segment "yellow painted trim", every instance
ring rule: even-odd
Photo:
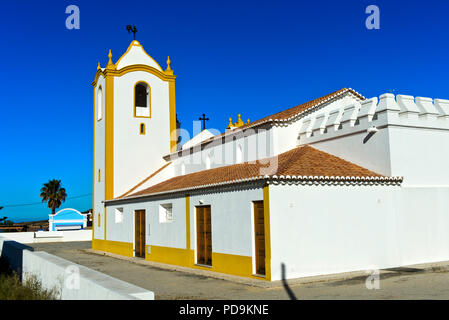
[[[101,215],[102,214],[98,213],[98,227],[101,227]]]
[[[145,245],[145,259],[150,261],[215,272],[251,278],[261,280],[266,280],[271,281],[271,270],[269,261],[271,256],[270,252],[269,209],[268,187],[264,187],[264,201],[266,244],[266,264],[266,274],[265,278],[253,275],[253,258],[250,256],[244,256],[212,252],[212,266],[208,267],[195,264],[195,251],[191,248],[190,235],[191,237],[190,214],[190,196],[186,195],[186,249],[160,246]],[[131,257],[135,256],[134,255],[133,243],[125,243],[93,239],[93,249],[119,254]],[[150,246],[150,253],[147,252]]]
[[[143,81],[139,81],[135,83],[133,90],[133,101],[132,105],[134,106],[133,109],[133,116],[136,118],[151,118],[152,109],[151,108],[151,102],[152,98],[151,91],[151,87],[147,82]],[[135,96],[135,90],[137,85],[141,83],[147,84],[149,93],[148,92],[149,97],[148,100],[149,106],[148,104],[149,110],[149,116],[137,116],[136,113],[136,108],[135,101],[136,103]]]
[[[265,274],[266,280],[271,281],[271,249],[270,218],[270,214],[269,191],[269,186],[267,185],[263,187],[264,217],[265,237]]]
[[[139,134],[141,135],[145,135],[146,133],[146,128],[145,123],[140,123],[139,128]],[[143,131],[142,129],[143,127]]]
[[[163,70],[156,60],[149,55],[138,41],[134,40],[133,40],[128,47],[124,54],[119,58],[115,64],[117,67],[119,63],[125,56],[126,56],[133,46],[140,47],[143,51],[150,59],[154,61],[161,71]]]
[[[271,270],[269,262],[266,267],[266,274],[265,278],[253,275],[253,258],[250,256],[246,256],[227,254],[212,252],[212,267],[206,267],[195,264],[195,251],[191,247],[190,202],[190,196],[186,194],[186,249],[159,246],[145,245],[146,259],[150,261],[187,267],[197,269],[247,277],[260,280],[271,280]],[[266,194],[269,190],[264,188],[264,204],[270,202]],[[269,229],[267,232],[267,223],[265,223],[265,232],[268,233],[268,249],[270,252],[269,239]],[[269,219],[269,212],[264,205],[265,219]],[[148,254],[148,247],[150,247],[150,254]],[[269,220],[268,220],[268,230],[269,228]]]
[[[102,76],[104,77],[104,73],[105,74],[101,69],[97,69],[97,71],[94,78],[94,81],[91,83],[94,88],[96,87],[99,77]],[[94,93],[94,100],[95,98],[95,91]]]
[[[94,240],[95,222],[95,170],[96,172],[95,163],[95,141],[96,111],[95,103],[96,99],[96,89],[94,86],[93,91],[93,163],[92,194],[92,240]]]
[[[191,238],[190,229],[191,231],[190,222],[190,196],[188,195],[186,195],[186,246],[187,250],[190,250],[191,248]]]
[[[212,252],[212,267],[207,267],[194,264],[194,250],[176,248],[157,246],[150,246],[150,252],[152,253],[146,255],[146,260],[156,262],[175,265],[197,269],[246,277],[261,280],[265,279],[252,274],[252,257],[248,256],[235,255]],[[148,252],[148,244],[146,247],[146,252]]]
[[[176,109],[175,88],[175,83],[174,81],[169,83],[169,114],[170,120],[169,118],[170,124],[170,152],[174,152],[176,151],[177,143],[177,138],[176,117]]]
[[[124,54],[117,60],[116,65],[118,65],[121,60],[126,56],[133,46],[134,42],[134,40],[133,40],[128,47]]]
[[[104,240],[107,240],[106,234],[107,230],[106,231],[107,223],[107,208],[105,205],[104,210],[104,219],[105,217],[104,222]]]
[[[92,242],[92,249],[102,251],[108,252],[125,256],[132,257],[133,257],[133,243],[122,242],[106,240],[97,239],[93,239]]]
[[[109,200],[114,198],[114,165],[113,161],[114,157],[114,78],[110,76],[106,76],[105,83],[106,81],[105,90],[105,157],[105,176],[104,180],[105,186],[105,200]]]
[[[214,266],[212,267],[212,271],[240,276],[245,276],[254,277],[252,273],[253,270],[252,265],[252,257],[248,256],[235,255],[218,253],[212,253],[212,262]]]
[[[169,75],[154,68],[150,66],[139,64],[133,65],[125,67],[119,70],[109,69],[101,70],[97,70],[94,81],[91,84],[95,87],[97,83],[100,76],[106,77],[108,76],[119,77],[124,75],[130,72],[141,71],[147,72],[152,74],[156,76],[162,80],[170,82],[175,81],[176,77],[175,75]]]
[[[98,169],[98,182],[101,182],[101,171],[102,170]]]
[[[194,264],[191,262],[189,250],[185,249],[157,246],[150,246],[150,254],[146,254],[146,260],[163,263],[176,265],[183,266],[190,266]],[[145,252],[148,252],[148,244],[145,247]]]

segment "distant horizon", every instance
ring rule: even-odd
[[[0,218],[7,217],[7,220],[9,220],[15,223],[33,222],[40,221],[48,220],[48,218],[51,213],[51,209],[47,209],[47,205],[48,204],[44,203],[43,204],[35,205],[31,205],[28,207],[34,207],[36,206],[41,207],[40,210],[43,210],[38,213],[34,214],[30,213],[24,214],[21,217],[20,215],[16,217],[11,217],[6,214],[3,213],[4,209],[0,210]],[[81,212],[84,212],[92,209],[92,205],[90,208],[86,209],[75,208],[71,206],[68,206],[62,205],[55,211],[57,212],[63,209],[75,209]],[[46,210],[42,208],[42,206],[48,210],[48,212],[46,215],[43,211]]]

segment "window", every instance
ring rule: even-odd
[[[97,93],[97,121],[101,120],[102,118],[102,104],[103,100],[102,95],[102,87],[100,86]]]
[[[162,223],[169,223],[173,221],[172,205],[171,203],[169,204],[161,204],[159,208],[159,222]]]
[[[141,135],[145,135],[145,125],[146,124],[142,123],[141,122],[139,131]]]
[[[134,92],[134,116],[137,117],[150,117],[150,107],[151,109],[150,102],[150,89],[149,85],[144,82],[140,82],[135,85]]]
[[[116,208],[115,211],[115,221],[116,225],[118,223],[122,223],[123,221],[123,208]]]

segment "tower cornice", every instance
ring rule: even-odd
[[[140,71],[151,73],[159,78],[164,81],[170,82],[174,82],[177,76],[168,74],[160,71],[153,67],[145,65],[138,64],[136,65],[130,65],[118,70],[112,69],[107,69],[102,70],[101,68],[97,70],[94,81],[91,84],[95,87],[97,83],[100,76],[104,77],[109,76],[119,77],[131,72]]]

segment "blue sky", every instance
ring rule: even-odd
[[[177,111],[183,127],[191,132],[193,122],[205,111],[210,120],[207,126],[224,131],[229,118],[241,113],[244,119],[254,120],[345,87],[352,87],[368,98],[389,92],[449,99],[449,54],[448,1],[320,1],[156,1],[31,1],[3,2],[0,14],[2,48],[0,55],[2,66],[0,89],[1,122],[0,129],[0,206],[5,206],[0,215],[15,221],[46,219],[49,212],[45,205],[7,206],[40,202],[39,191],[43,183],[53,178],[61,180],[70,198],[62,206],[85,210],[91,208],[92,176],[92,83],[98,60],[104,67],[110,48],[115,62],[127,48],[131,40],[125,28],[126,24],[135,24],[139,30],[137,37],[151,56],[164,68],[168,54],[177,77],[176,88]],[[80,8],[80,30],[65,29],[66,7],[72,3]],[[380,8],[380,30],[367,30],[365,8],[372,3]]]

